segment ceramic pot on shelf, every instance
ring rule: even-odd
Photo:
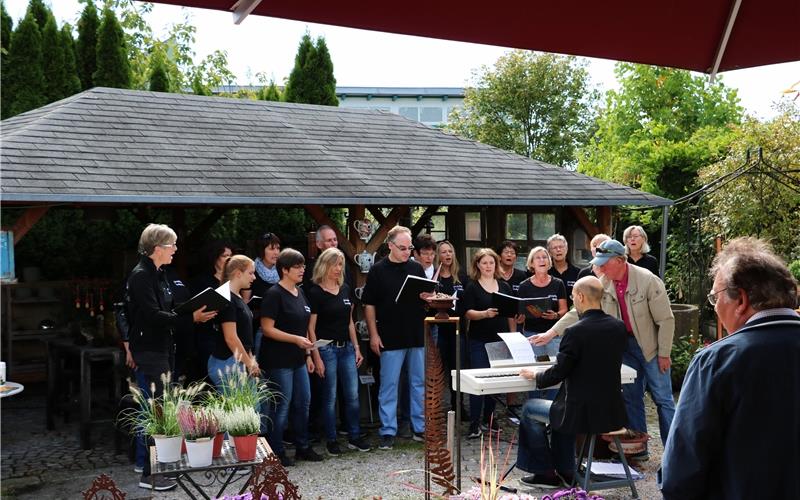
[[[206,467],[212,464],[213,456],[213,451],[215,438],[206,437],[186,441],[187,455],[188,462],[191,467]]]
[[[153,437],[156,447],[157,461],[161,463],[170,463],[179,461],[181,458],[181,448],[183,440],[183,436],[168,436],[158,435]]]

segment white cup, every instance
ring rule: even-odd
[[[0,362],[0,385],[5,384],[6,380],[6,363],[4,362]]]

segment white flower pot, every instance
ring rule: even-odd
[[[179,461],[181,457],[181,445],[183,438],[182,436],[152,436],[155,442],[157,458],[157,461],[161,463],[169,463]]]
[[[192,441],[186,440],[187,456],[190,467],[206,467],[211,465],[213,457],[213,438],[202,438]]]

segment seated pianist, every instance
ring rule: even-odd
[[[626,412],[621,391],[620,369],[627,342],[626,330],[623,322],[604,313],[601,308],[602,286],[599,280],[591,275],[576,281],[571,297],[581,319],[565,331],[557,356],[556,364],[546,369],[522,369],[520,375],[528,379],[535,379],[537,388],[550,387],[562,382],[554,401],[530,398],[524,406],[520,426],[517,468],[532,474],[520,480],[526,487],[555,488],[572,483],[575,466],[575,435],[579,433],[599,433],[617,430],[625,426],[627,421]],[[546,423],[551,429],[548,441]]]

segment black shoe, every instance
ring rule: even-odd
[[[285,467],[294,466],[295,464],[295,460],[286,455],[285,452],[278,455],[279,460],[280,458],[281,464]]]
[[[167,491],[177,487],[177,482],[159,475],[160,476],[146,476],[142,475],[140,479],[139,486],[140,488],[151,489],[158,491]]]
[[[339,456],[343,453],[339,446],[338,442],[334,441],[330,441],[326,444],[326,448],[328,455],[333,456]]]
[[[295,457],[295,461],[303,460],[311,462],[319,462],[323,460],[323,457],[315,452],[312,447],[309,447],[305,449],[297,449]]]
[[[417,442],[424,443],[425,441],[425,436],[424,432],[413,432],[413,436],[412,439]]]
[[[543,474],[535,474],[523,477],[519,480],[523,485],[534,488],[543,488],[545,489],[558,488],[562,486],[562,480],[554,472]]]
[[[649,460],[649,450],[643,450],[643,451],[635,453],[636,454],[626,455],[626,460],[630,461],[643,462]]]
[[[480,426],[471,424],[468,432],[467,437],[469,439],[476,439],[481,437],[482,433]]]
[[[384,450],[390,450],[393,448],[394,442],[394,438],[393,436],[385,435],[386,436],[381,436],[379,447],[379,449]]]
[[[413,431],[408,423],[403,423],[398,426],[398,432],[397,437],[408,439],[413,437]]]
[[[362,437],[359,437],[354,439],[350,439],[348,442],[347,447],[352,450],[357,450],[361,452],[366,452],[371,450],[371,447],[367,443]]]

